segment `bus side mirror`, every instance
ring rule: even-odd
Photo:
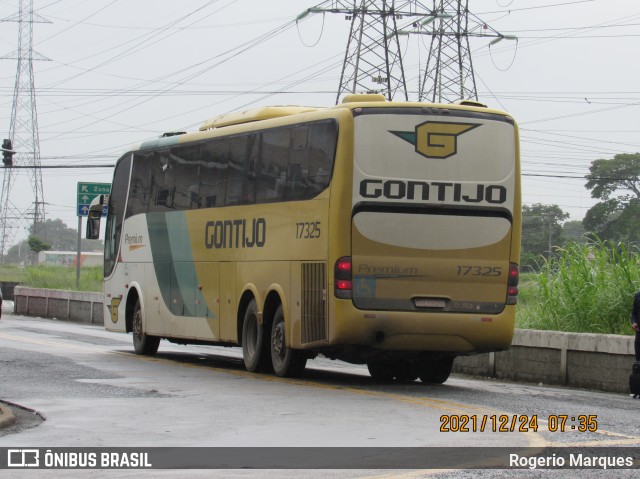
[[[89,212],[87,224],[86,229],[86,239],[98,239],[99,235],[101,215],[100,213],[96,215],[92,215],[92,212]]]
[[[93,199],[89,207],[86,231],[86,239],[99,239],[99,234],[101,217],[104,209],[104,206],[108,204],[108,195],[99,195]]]

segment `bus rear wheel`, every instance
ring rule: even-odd
[[[242,334],[242,340],[243,358],[246,369],[251,372],[259,372],[268,370],[270,366],[269,347],[268,337],[265,333],[263,324],[259,321],[256,302],[253,298],[248,305],[244,316]]]
[[[405,361],[373,360],[367,363],[368,370],[372,378],[377,381],[384,382],[390,382],[394,379],[399,382],[413,382],[419,377],[412,365]]]
[[[134,308],[132,319],[132,324],[133,344],[135,353],[139,355],[153,355],[157,352],[161,338],[159,337],[147,335],[144,331],[142,313],[139,299],[137,299]]]
[[[389,362],[376,360],[371,361],[367,362],[367,367],[369,372],[371,376],[375,381],[384,382],[391,382],[394,378],[394,371]]]
[[[281,304],[275,312],[271,332],[271,357],[274,371],[277,376],[282,377],[292,377],[300,375],[304,370],[306,365],[307,357],[302,351],[292,349],[286,346],[285,327],[284,315],[282,306]]]
[[[423,363],[417,367],[419,374],[418,373],[420,379],[423,383],[438,384],[442,384],[447,381],[451,373],[455,356],[448,356],[442,358],[431,360]]]

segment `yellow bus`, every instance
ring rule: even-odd
[[[521,230],[519,139],[517,125],[510,115],[471,101],[449,105],[387,101],[380,95],[348,95],[341,104],[329,108],[271,107],[220,116],[204,123],[197,132],[164,134],[127,152],[116,164],[111,194],[93,201],[86,236],[96,238],[103,205],[108,204],[104,259],[105,327],[109,331],[132,332],[136,354],[156,354],[161,338],[177,343],[241,346],[248,371],[272,371],[279,376],[299,375],[315,355],[366,365],[373,379],[443,383],[449,376],[455,356],[508,349],[514,331]]]

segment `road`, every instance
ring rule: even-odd
[[[0,447],[263,447],[445,447],[640,446],[640,402],[624,395],[453,376],[443,385],[424,385],[419,382],[385,384],[373,383],[365,368],[320,358],[309,362],[304,378],[288,379],[246,372],[243,366],[240,349],[198,346],[179,346],[163,341],[156,357],[143,357],[132,354],[131,336],[107,332],[99,327],[5,314],[0,321],[0,399],[38,412],[45,420],[0,433]],[[368,477],[434,477],[479,477],[467,471],[382,471],[364,473]],[[469,432],[441,432],[442,425],[456,426],[460,418],[476,416],[475,429],[485,417],[484,431],[473,432],[473,423],[468,423]],[[493,431],[493,425],[501,415],[517,424],[514,432]],[[310,477],[363,477],[362,473],[339,471],[314,476],[309,470]],[[247,471],[226,471],[218,477],[256,477]],[[580,416],[593,421],[591,431],[580,432]],[[554,417],[568,415],[564,433]],[[605,471],[581,471],[582,477],[597,477]],[[278,477],[299,477],[301,475],[279,470]],[[506,471],[509,477],[530,471]],[[154,474],[143,477],[165,477],[158,471]],[[486,477],[501,477],[496,470]],[[524,421],[526,432],[517,431]],[[38,474],[30,477],[55,477]],[[210,471],[201,477],[213,477]],[[535,418],[537,431],[531,427]],[[127,475],[109,477],[140,477]]]

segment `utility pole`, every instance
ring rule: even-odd
[[[15,153],[12,165],[28,166],[28,179],[34,194],[33,211],[30,204],[22,205],[15,203],[11,194],[16,178],[16,168],[3,168],[2,196],[0,200],[0,262],[4,262],[6,251],[13,242],[20,227],[28,228],[28,218],[33,218],[33,234],[37,234],[39,227],[45,220],[44,200],[40,158],[39,134],[37,117],[33,65],[34,60],[50,60],[33,51],[33,23],[51,23],[33,11],[33,0],[19,0],[19,9],[17,13],[0,21],[18,23],[18,49],[0,59],[17,59],[17,67],[10,125],[8,137]],[[18,222],[13,218],[22,218]]]

